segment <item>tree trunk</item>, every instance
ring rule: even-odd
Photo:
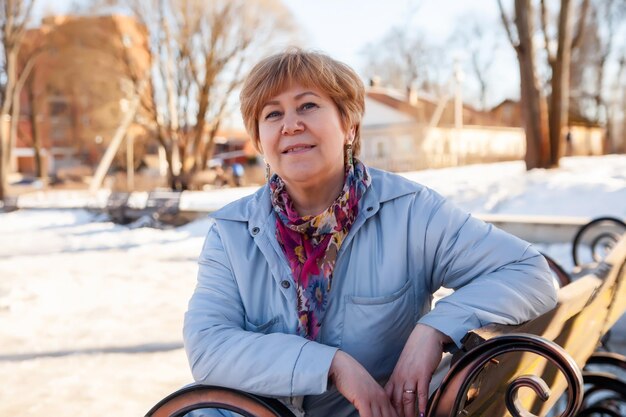
[[[184,160],[184,152],[182,161],[181,159],[179,129],[178,96],[176,93],[174,77],[176,64],[175,65],[172,49],[172,37],[169,25],[165,16],[165,7],[163,2],[160,3],[161,11],[161,26],[165,37],[165,41],[163,47],[163,51],[165,64],[163,69],[164,73],[165,87],[169,117],[169,135],[172,143],[171,150],[172,152],[169,158],[170,170],[174,177],[179,177]]]
[[[572,37],[572,27],[571,23],[572,7],[570,0],[561,0],[561,6],[559,15],[558,32],[558,44],[557,55],[552,67],[551,90],[549,112],[549,134],[550,142],[548,167],[557,167],[562,153],[562,146],[564,135],[563,131],[568,125],[569,91],[570,69]]]
[[[519,44],[516,49],[520,70],[521,103],[520,103],[527,147],[525,161],[527,170],[535,168],[543,168],[547,166],[549,152],[547,138],[546,102],[542,96],[536,72],[533,41],[532,37],[534,32],[532,20],[534,15],[531,0],[515,0],[515,22],[518,32]]]
[[[0,201],[3,201],[7,194],[8,179],[7,179],[8,173],[6,169],[7,168],[3,161],[4,161],[4,150],[6,146],[4,138],[5,136],[4,134],[0,134]],[[0,119],[0,130],[4,130],[4,123],[2,123],[2,119]]]
[[[197,123],[194,129],[194,137],[193,141],[194,147],[193,151],[194,153],[194,163],[190,170],[192,172],[198,169],[202,170],[206,168],[206,165],[203,165],[202,156],[203,152],[200,151],[206,123],[206,114],[208,107],[208,92],[203,92],[200,97]],[[204,149],[209,146],[208,142],[204,145]]]
[[[622,121],[622,130],[621,134],[622,140],[622,152],[626,154],[626,86],[623,91],[622,108],[623,106],[622,112],[623,116]]]
[[[35,171],[35,176],[46,182],[48,174],[47,169],[44,169],[41,154],[42,150],[41,141],[41,132],[39,128],[36,101],[36,97],[32,81],[27,87],[28,100],[31,107],[30,120],[32,135],[32,144],[34,153]]]
[[[172,147],[177,145],[176,144],[168,140],[166,131],[169,131],[162,126],[157,126],[157,140],[161,146],[164,151],[165,158],[167,165],[167,178],[166,180],[172,190],[178,190],[180,187],[180,174],[175,174],[173,166],[173,151]]]
[[[197,115],[197,122],[194,131],[193,143],[194,147],[193,151],[194,163],[192,167],[190,167],[189,172],[193,173],[198,169],[205,169],[206,165],[202,165],[202,159],[200,150],[202,139],[206,124],[206,115],[209,105],[209,94],[211,86],[214,82],[212,75],[208,70],[205,76],[205,83],[200,93]],[[209,146],[208,142],[205,146]]]
[[[215,121],[209,133],[209,136],[206,144],[202,154],[202,158],[201,163],[203,167],[206,167],[208,162],[209,158],[213,155],[215,146],[215,137],[220,125],[220,118],[216,121]]]
[[[34,54],[28,60],[21,72],[13,88],[11,103],[12,101],[11,110],[11,120],[9,138],[9,145],[7,151],[6,159],[8,164],[11,162],[12,152],[16,145],[18,127],[20,118],[21,102],[20,98],[21,92],[27,80],[34,65]]]
[[[11,104],[13,97],[13,91],[15,87],[16,77],[17,55],[17,50],[11,49],[5,53],[6,65],[6,82],[3,99],[0,112],[0,199],[5,199],[8,185],[8,179],[10,159],[10,118]]]
[[[603,153],[606,153],[608,149],[608,144],[612,142],[611,117],[609,116],[610,110],[610,106],[605,101],[602,93],[603,89],[605,74],[605,65],[608,57],[609,49],[604,53],[603,53],[598,63],[597,72],[595,102],[596,107],[595,112],[595,122],[599,125],[603,108],[605,112],[606,128],[603,149]],[[621,66],[615,79],[619,81],[621,78]]]
[[[8,179],[8,167],[5,162],[6,158],[6,153],[8,150],[8,136],[9,138],[8,126],[5,122],[5,118],[3,114],[0,114],[0,201],[4,200],[7,195]]]
[[[0,200],[4,200],[8,195],[8,176],[9,172],[7,160],[7,154],[9,143],[10,115],[0,114]]]
[[[40,131],[36,114],[31,114],[32,136],[33,144],[35,167],[35,176],[41,179],[46,182],[48,175],[48,171],[44,167],[42,161],[41,152],[42,152]],[[49,166],[49,160],[45,167]]]

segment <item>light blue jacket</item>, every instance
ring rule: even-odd
[[[275,237],[275,220],[267,187],[216,212],[199,259],[198,283],[185,316],[184,333],[185,346],[195,381],[202,383],[230,387],[262,395],[292,397],[305,395],[304,407],[308,415],[340,415],[335,407],[345,407],[339,394],[327,386],[329,368],[337,348],[355,357],[378,381],[385,381],[390,375],[408,337],[417,322],[431,326],[450,336],[457,345],[468,331],[491,322],[515,324],[531,319],[553,308],[556,302],[556,292],[545,259],[527,243],[467,214],[430,189],[393,174],[369,168],[373,182],[362,198],[358,216],[338,253],[329,303],[317,342],[295,336],[297,326],[295,285],[287,261]],[[432,294],[442,286],[454,289],[453,294],[440,300],[431,311]]]

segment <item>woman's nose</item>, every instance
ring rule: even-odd
[[[283,120],[282,132],[281,133],[285,135],[290,135],[302,131],[304,128],[304,126],[297,115],[298,114],[286,114]]]

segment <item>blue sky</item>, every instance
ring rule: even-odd
[[[295,27],[300,31],[299,38],[303,47],[319,49],[342,61],[346,62],[363,75],[365,63],[361,52],[367,44],[381,39],[393,26],[405,26],[420,32],[430,44],[435,45],[447,54],[451,55],[459,52],[451,52],[444,46],[464,17],[477,16],[494,27],[500,27],[499,14],[496,0],[314,0],[282,0],[292,13]],[[518,88],[517,62],[510,46],[503,41],[501,49],[503,59],[499,59],[491,70],[490,75],[494,82],[490,92],[489,104],[495,104],[505,98],[518,97]],[[71,0],[36,0],[36,16],[45,13],[67,13]],[[471,95],[473,86],[471,77],[466,77],[467,95]],[[443,68],[443,72],[451,72],[452,68]]]
[[[469,13],[474,13],[495,19],[499,16],[496,0],[436,0],[419,1],[415,0],[321,0],[313,1],[303,0],[283,0],[297,20],[296,24],[303,31],[303,40],[311,44],[306,46],[319,48],[340,59],[356,67],[360,64],[358,51],[369,42],[382,38],[387,31],[394,26],[402,26],[407,25],[424,33],[434,42],[443,43],[451,34],[458,23],[457,19]]]
[[[322,50],[334,57],[347,63],[362,73],[364,65],[364,58],[360,52],[368,44],[381,39],[394,26],[408,27],[423,34],[429,43],[440,48],[449,55],[460,53],[449,51],[445,47],[450,37],[464,18],[475,17],[493,26],[494,30],[500,30],[499,12],[496,0],[382,0],[283,0],[294,16],[296,26],[300,29],[303,46]],[[489,95],[489,104],[493,105],[506,98],[514,98],[518,96],[519,85],[516,58],[502,30],[501,35],[500,59],[495,61],[490,71],[492,82]],[[466,77],[466,89],[473,89],[471,77]],[[443,71],[453,72],[451,68],[444,68]]]
[[[295,26],[300,30],[304,46],[322,49],[335,57],[355,66],[359,65],[358,51],[366,44],[380,38],[393,26],[408,25],[426,33],[431,39],[444,41],[454,29],[458,18],[468,13],[474,13],[494,18],[498,16],[496,0],[338,0],[282,0],[296,19]],[[46,13],[63,13],[68,11],[73,0],[35,0],[35,15]]]

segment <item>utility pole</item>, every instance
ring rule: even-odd
[[[109,145],[98,166],[90,184],[89,191],[94,194],[100,187],[103,180],[120,145],[133,121],[140,104],[140,96],[143,91],[143,86],[145,83],[145,79],[144,79],[138,93],[132,99],[127,112],[126,112],[122,121]]]
[[[454,62],[454,68],[455,90],[455,113],[454,111],[455,128],[460,136],[461,129],[463,128],[463,108],[462,89],[462,85],[464,77],[464,73],[460,67],[460,63],[457,57]]]
[[[134,135],[127,135],[126,144],[127,142],[126,156],[127,162],[126,160],[127,166],[127,190],[130,192],[134,190]]]

